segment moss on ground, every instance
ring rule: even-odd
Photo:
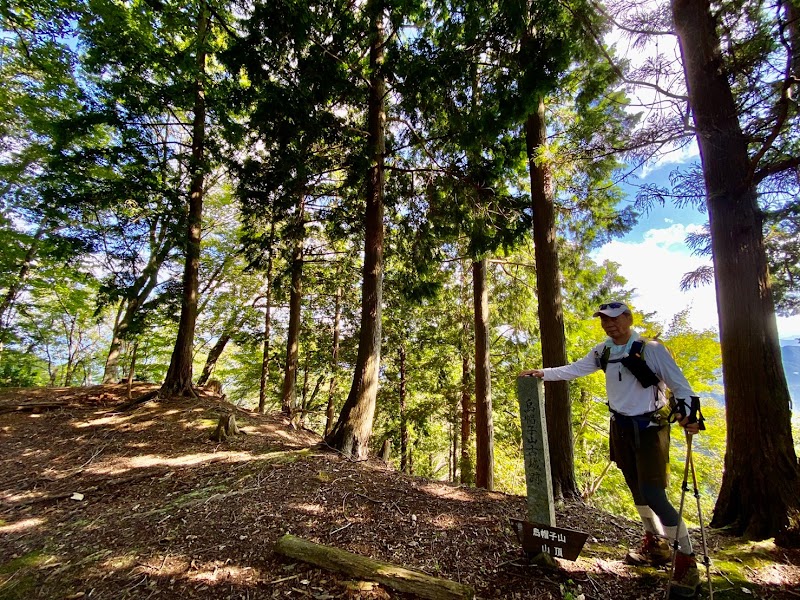
[[[56,559],[56,557],[40,549],[0,564],[0,600],[25,600],[34,597],[38,576],[38,570]]]

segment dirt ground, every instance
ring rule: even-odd
[[[353,462],[324,447],[314,433],[294,430],[281,415],[260,415],[237,409],[213,396],[144,403],[124,411],[127,386],[0,391],[0,599],[94,599],[411,598],[384,585],[363,581],[274,553],[275,544],[285,533],[473,587],[478,598],[549,598],[578,599],[663,598],[667,571],[626,566],[622,561],[626,548],[639,544],[639,525],[576,501],[557,507],[557,526],[591,533],[577,562],[559,560],[555,570],[529,564],[508,522],[525,516],[525,498],[402,475],[377,460]],[[709,532],[708,541],[715,598],[800,598],[800,552],[776,547],[771,542],[751,543]],[[242,434],[220,443],[209,440],[219,417],[234,410]],[[133,397],[155,389],[151,384],[135,384]],[[699,596],[710,596],[705,582]]]

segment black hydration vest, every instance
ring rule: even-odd
[[[605,372],[608,364],[613,363],[620,363],[629,370],[645,389],[653,385],[657,385],[661,381],[650,368],[642,356],[642,352],[646,341],[640,340],[636,340],[631,346],[628,356],[618,359],[609,360],[610,352],[610,348],[606,345],[599,359],[601,369]]]

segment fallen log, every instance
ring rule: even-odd
[[[169,472],[169,469],[162,469],[154,473],[150,472],[136,474],[129,476],[103,481],[89,487],[73,486],[75,488],[68,491],[48,493],[36,496],[31,498],[3,503],[7,506],[15,508],[33,504],[69,498],[78,491],[83,495],[87,495],[103,488],[113,487],[131,483],[141,479],[148,479],[162,476]]]
[[[121,477],[101,480],[88,487],[83,484],[74,484],[69,491],[55,492],[44,494],[21,500],[0,502],[0,506],[4,506],[15,508],[38,503],[68,498],[77,492],[87,495],[98,491],[103,492],[110,489],[136,482],[140,480],[160,478],[169,474],[172,470],[166,467],[155,471],[149,471]],[[226,461],[225,455],[202,462],[203,466]]]
[[[158,397],[160,390],[153,390],[137,397],[116,408],[110,412],[121,413],[126,412],[133,408],[150,400]]]
[[[354,554],[343,550],[315,543],[287,534],[278,540],[274,551],[279,554],[362,579],[374,581],[400,592],[414,594],[422,598],[433,600],[470,600],[474,598],[474,591],[471,587],[384,562]]]
[[[4,405],[0,406],[0,414],[15,412],[28,412],[35,413],[50,410],[54,410],[71,406],[70,402],[66,401],[49,401],[45,402],[33,402],[10,405]]]

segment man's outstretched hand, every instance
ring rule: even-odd
[[[519,377],[536,377],[540,379],[544,377],[544,371],[541,369],[531,369],[529,370],[524,370],[519,373]]]

